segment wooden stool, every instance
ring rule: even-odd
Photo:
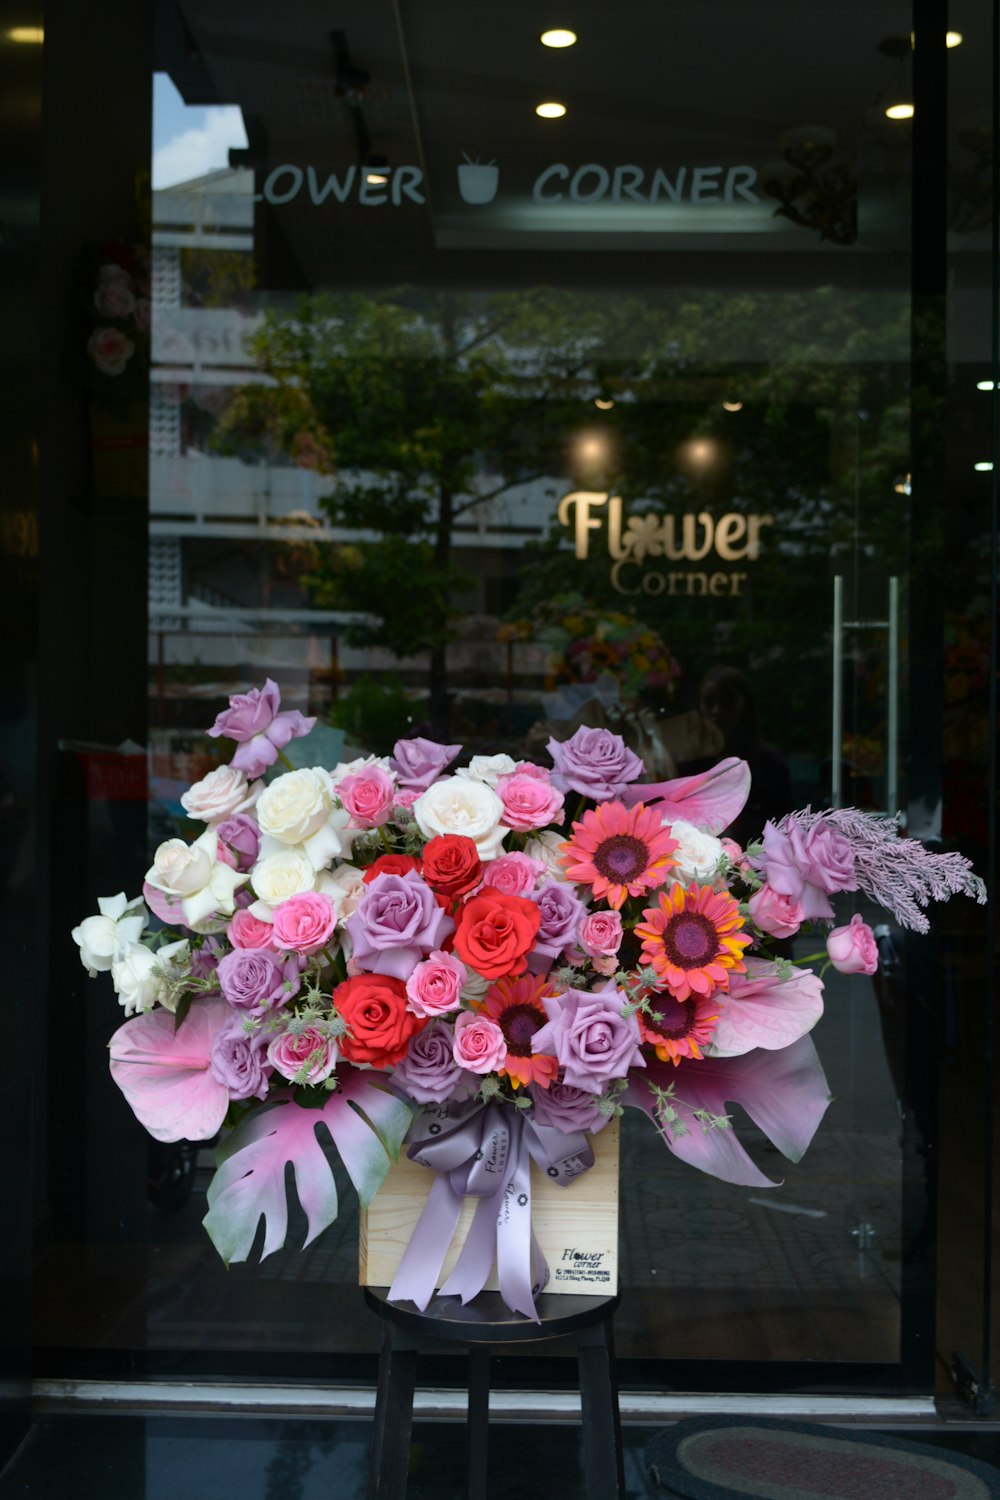
[[[612,1317],[619,1298],[542,1294],[536,1300],[540,1324],[508,1310],[498,1293],[485,1292],[465,1307],[457,1298],[435,1295],[423,1314],[411,1303],[396,1305],[386,1301],[387,1288],[364,1288],[366,1304],[384,1320],[367,1500],[403,1500],[406,1489],[417,1359],[420,1352],[440,1352],[441,1343],[458,1343],[468,1348],[468,1500],[487,1500],[487,1468],[491,1347],[570,1339],[577,1355],[582,1414],[581,1456],[585,1494],[589,1500],[625,1500],[622,1447],[613,1345]]]

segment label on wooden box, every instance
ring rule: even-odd
[[[618,1289],[618,1201],[619,1123],[615,1118],[591,1140],[596,1164],[566,1187],[556,1186],[533,1161],[531,1167],[531,1224],[549,1267],[548,1293],[615,1295]],[[435,1173],[403,1157],[392,1168],[367,1213],[360,1215],[359,1280],[361,1285],[390,1286],[405,1248],[423,1210]],[[473,1217],[477,1199],[467,1198],[437,1285],[441,1286],[453,1270]],[[484,1289],[499,1290],[495,1269]]]

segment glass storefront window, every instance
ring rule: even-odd
[[[358,4],[236,7],[227,0],[176,0],[158,9],[151,173],[147,737],[136,797],[105,792],[106,825],[135,854],[134,885],[148,849],[173,833],[192,834],[178,796],[220,756],[205,731],[231,692],[276,679],[285,705],[318,715],[325,762],[389,752],[399,736],[426,733],[478,752],[535,755],[582,722],[611,725],[642,755],[651,779],[692,773],[731,753],[750,762],[755,794],[733,835],[746,843],[790,807],[851,805],[894,814],[919,837],[939,834],[923,783],[910,784],[929,535],[918,516],[911,183],[911,12],[896,0],[826,9],[821,57],[816,7],[731,3],[689,12],[583,5],[572,48],[542,47],[534,8]],[[931,1230],[926,1150],[934,1125],[921,1088],[935,1049],[930,1030],[916,1039],[899,935],[885,927],[879,981],[830,976],[819,1045],[836,1101],[806,1160],[791,1168],[743,1130],[777,1192],[748,1194],[687,1170],[626,1120],[619,1352],[635,1380],[663,1381],[664,1361],[684,1361],[684,1382],[821,1379],[927,1384]],[[357,1219],[347,1190],[340,1220],[303,1254],[294,1218],[287,1247],[260,1264],[223,1269],[202,1230],[209,1148],[148,1144],[103,1079],[96,1080],[80,1242],[55,1235],[48,1253],[69,1291],[43,1314],[43,1344],[147,1351],[151,1360],[371,1352],[375,1336],[355,1294]],[[99,1147],[112,1133],[124,1139],[122,1172],[100,1178]],[[89,1000],[91,1039],[112,1029],[113,999]]]

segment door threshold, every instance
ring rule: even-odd
[[[158,1415],[205,1414],[368,1419],[374,1414],[374,1387],[277,1385],[171,1381],[36,1380],[32,1386],[35,1409],[47,1412],[98,1412]],[[643,1424],[675,1421],[690,1415],[754,1415],[858,1422],[939,1421],[931,1396],[877,1397],[633,1392],[621,1391],[619,1397],[622,1420]],[[580,1402],[578,1392],[498,1390],[490,1393],[490,1418],[499,1421],[580,1421]],[[417,1389],[414,1401],[414,1418],[424,1420],[465,1420],[468,1397],[463,1389]]]

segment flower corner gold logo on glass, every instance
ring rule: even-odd
[[[746,572],[718,569],[714,571],[650,566],[651,562],[691,563],[755,561],[760,555],[761,528],[774,524],[774,516],[728,512],[716,518],[706,511],[679,516],[652,512],[623,517],[623,497],[603,492],[576,490],[563,495],[556,514],[560,525],[573,528],[575,555],[582,562],[590,556],[591,532],[606,530],[606,544],[611,563],[610,580],[616,591],[627,595],[739,597],[748,576]]]

